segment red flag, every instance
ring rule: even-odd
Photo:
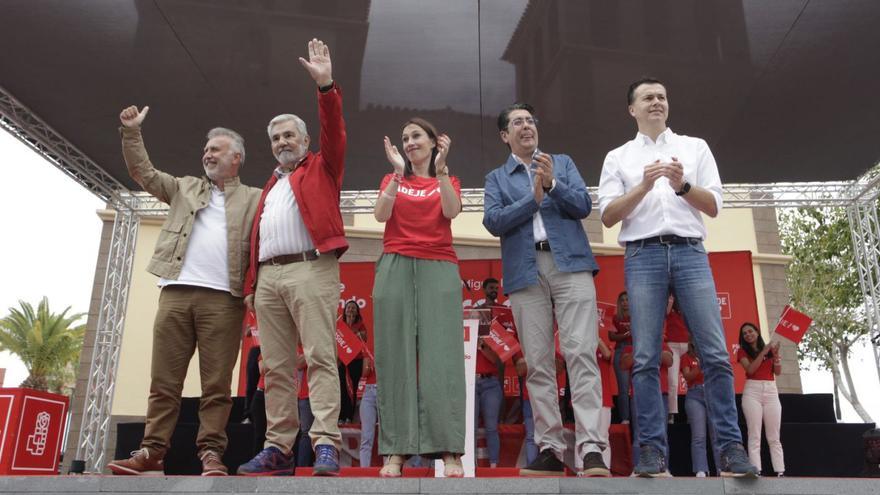
[[[347,366],[352,361],[360,355],[363,349],[363,343],[348,326],[344,322],[340,320],[337,325],[336,334],[337,354],[339,359]]]
[[[504,328],[516,330],[515,323],[513,318],[512,311],[510,308],[502,306],[493,306],[491,309],[492,318],[500,323]]]
[[[496,320],[491,324],[489,334],[485,336],[484,341],[498,356],[502,362],[505,362],[521,350],[520,345],[514,336],[507,331],[503,325]]]
[[[774,333],[788,339],[796,344],[800,342],[812,322],[810,317],[794,309],[788,304],[784,309]]]
[[[608,331],[613,326],[613,318],[616,312],[616,305],[599,301],[597,302],[598,320],[598,325],[600,332],[603,330]]]

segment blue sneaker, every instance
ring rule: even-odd
[[[267,447],[257,454],[253,459],[238,467],[237,474],[247,476],[259,476],[284,475],[293,476],[295,467],[295,457],[293,453],[286,455],[275,447]]]
[[[339,457],[338,450],[332,445],[323,444],[315,446],[316,459],[313,468],[313,475],[318,476],[337,476],[339,473]]]
[[[634,469],[633,474],[639,477],[651,478],[662,477],[671,477],[667,467],[665,456],[656,448],[649,446],[642,446],[640,449],[638,463]]]
[[[738,443],[733,443],[726,448],[721,454],[721,464],[720,473],[722,477],[732,477],[751,478],[753,479],[758,477],[758,469],[750,462],[746,453],[742,445]]]

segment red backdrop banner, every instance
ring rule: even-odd
[[[730,354],[734,357],[739,327],[744,321],[759,322],[751,256],[750,251],[710,252],[709,259],[715,280],[718,302]],[[346,302],[352,300],[357,302],[368,331],[368,348],[373,349],[372,302],[371,297],[375,268],[374,262],[342,262],[340,266],[340,296],[338,309],[340,315]],[[600,271],[595,280],[599,310],[600,337],[609,342],[607,333],[618,295],[624,288],[623,256],[596,256]],[[485,299],[482,289],[483,281],[490,276],[502,282],[502,290],[497,303],[510,305],[503,293],[502,265],[500,260],[460,260],[463,311],[483,303]],[[740,366],[734,366],[736,392],[741,392],[745,379],[744,373]],[[245,390],[244,361],[242,364],[238,394],[243,395]],[[242,360],[246,359],[249,342],[244,342]]]

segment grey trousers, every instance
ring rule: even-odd
[[[555,364],[554,310],[559,329],[560,347],[568,369],[575,420],[575,456],[581,458],[588,452],[601,452],[606,448],[604,436],[600,434],[600,416],[602,404],[601,378],[596,358],[598,336],[597,311],[595,286],[591,272],[566,273],[558,271],[551,252],[537,251],[536,255],[539,277],[538,283],[510,294],[511,305],[521,344],[528,367],[527,381],[535,422],[534,441],[540,450],[551,449],[559,459],[563,459],[566,446],[559,406]]]

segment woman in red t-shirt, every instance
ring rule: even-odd
[[[669,393],[668,397],[669,423],[673,423],[674,415],[678,413],[678,393],[681,356],[687,352],[690,334],[674,295],[670,294],[668,301],[667,314],[664,328],[667,342],[673,354],[673,363],[669,368],[667,377],[668,381]]]
[[[354,359],[346,366],[339,360],[338,365],[341,398],[339,419],[339,423],[350,423],[353,419],[357,401],[357,395],[356,390],[363,372],[364,360],[362,355]],[[342,322],[356,335],[366,343],[366,327],[361,316],[357,301],[351,300],[345,303],[342,316]]]
[[[740,327],[739,340],[740,347],[735,358],[745,370],[747,378],[742,395],[742,407],[748,430],[748,447],[750,462],[761,471],[761,463],[760,450],[762,421],[770,450],[773,469],[781,477],[785,471],[783,450],[780,440],[781,408],[774,376],[781,373],[781,355],[779,351],[779,342],[772,342],[766,346],[756,324],[745,323]]]
[[[613,325],[608,334],[609,338],[615,345],[613,360],[613,365],[618,387],[617,404],[619,416],[622,424],[628,424],[630,420],[630,398],[628,394],[630,377],[629,371],[622,368],[621,359],[624,347],[632,345],[631,324],[630,320],[628,295],[625,290],[617,296],[617,309],[612,321]]]
[[[707,420],[708,411],[704,388],[704,377],[699,360],[692,341],[688,345],[688,351],[680,357],[680,370],[687,383],[687,394],[685,400],[685,408],[691,432],[691,454],[693,471],[696,477],[706,477],[709,472],[706,450],[706,443],[707,431],[714,457],[716,470],[720,472],[720,457],[715,438],[715,432],[711,424]]]
[[[384,477],[399,477],[406,457],[416,455],[444,460],[446,477],[463,477],[460,455],[464,452],[465,430],[465,389],[461,286],[457,257],[452,245],[451,221],[461,210],[459,179],[450,176],[446,160],[451,142],[450,137],[438,133],[432,124],[423,119],[413,118],[406,122],[402,131],[403,157],[386,135],[385,152],[395,172],[384,177],[374,211],[375,220],[385,223],[383,254],[377,263],[373,293],[378,404],[380,423],[379,454],[390,456],[379,474]]]

